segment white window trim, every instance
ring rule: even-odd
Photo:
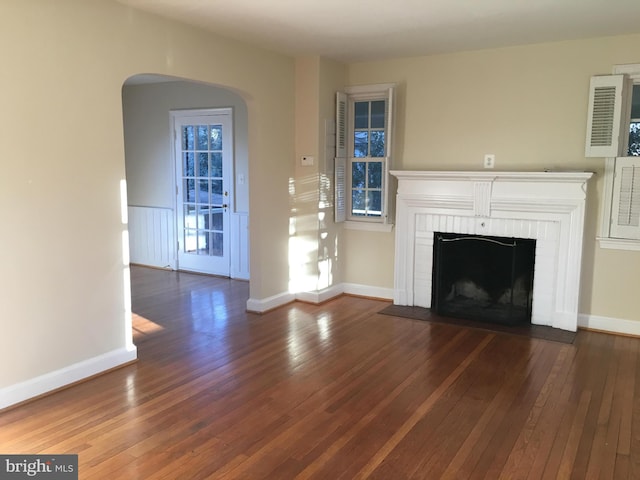
[[[640,251],[640,241],[636,240],[627,239],[609,238],[598,237],[599,243],[601,248],[608,249],[620,250],[635,251]]]
[[[636,251],[640,251],[640,240],[616,238],[610,236],[611,226],[614,190],[615,167],[616,161],[616,157],[606,157],[605,164],[602,209],[602,215],[600,229],[600,234],[597,238],[600,248],[609,249]],[[626,74],[631,78],[634,84],[640,84],[640,64],[625,64],[621,65],[615,65],[612,74]]]
[[[343,222],[344,228],[351,230],[371,231],[376,232],[385,232],[385,233],[393,231],[394,223],[382,223],[378,222],[374,223],[369,221],[360,221],[348,220]]]
[[[380,218],[361,218],[351,216],[350,208],[345,212],[346,220],[341,222],[346,229],[368,231],[389,232],[393,230],[394,219],[392,192],[390,191],[392,184],[389,180],[389,171],[392,167],[393,159],[394,125],[395,107],[393,97],[389,103],[389,123],[387,127],[387,135],[390,140],[387,145],[386,157],[384,157],[383,200],[384,215]],[[347,96],[349,103],[354,100],[366,100],[380,96],[391,89],[395,90],[397,85],[393,83],[362,85],[345,87],[343,91]],[[347,179],[345,187],[346,192],[350,192],[351,182],[350,173],[346,172]],[[351,152],[347,152],[346,159],[346,166],[348,171],[350,156]],[[346,206],[351,206],[350,198],[345,200]],[[348,111],[353,110],[349,107]]]
[[[378,94],[386,91],[391,88],[394,88],[398,85],[395,83],[384,83],[380,84],[373,84],[352,86],[348,86],[344,88],[344,92],[350,95],[365,95]]]

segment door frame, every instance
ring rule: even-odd
[[[176,132],[176,121],[184,117],[218,115],[228,115],[230,119],[232,134],[232,150],[229,176],[227,184],[228,198],[228,209],[229,219],[227,232],[224,233],[229,235],[229,246],[228,259],[229,263],[228,276],[233,279],[233,267],[234,259],[238,254],[238,248],[236,248],[239,241],[236,230],[232,226],[234,213],[236,209],[235,204],[235,194],[234,190],[235,180],[235,131],[234,112],[232,107],[218,107],[214,108],[206,108],[180,109],[170,110],[170,124],[171,130],[170,141],[171,155],[173,159],[173,168],[174,190],[173,194],[175,257],[175,262],[176,270],[180,270],[178,254],[180,249],[179,242],[180,229],[179,224],[181,220],[178,216],[178,189],[177,180],[179,169],[181,169],[181,159],[176,155],[177,151],[177,142],[180,141]]]

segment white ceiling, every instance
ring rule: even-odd
[[[347,62],[442,53],[640,32],[640,0],[264,0],[118,0],[120,3],[178,20],[275,51],[291,55],[319,55]]]

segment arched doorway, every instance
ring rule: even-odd
[[[178,228],[184,220],[178,219],[175,145],[177,140],[171,120],[172,113],[198,109],[228,109],[233,115],[233,152],[230,193],[227,204],[229,211],[228,233],[229,237],[229,274],[230,278],[249,279],[249,250],[248,227],[249,211],[247,106],[243,99],[233,91],[217,86],[168,76],[143,74],[131,77],[124,83],[122,92],[126,174],[129,214],[129,237],[131,262],[160,268],[181,269],[178,259]]]

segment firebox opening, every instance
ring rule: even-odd
[[[528,239],[434,232],[432,299],[432,310],[441,315],[445,316],[505,324],[531,323],[532,296],[536,240]]]

